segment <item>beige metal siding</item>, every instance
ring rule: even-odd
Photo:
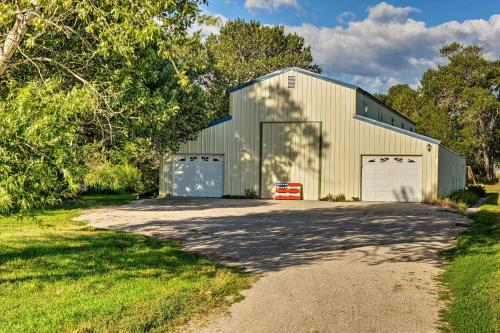
[[[435,197],[437,193],[437,168],[438,146],[420,139],[353,118],[356,113],[356,101],[362,100],[361,94],[352,88],[323,80],[299,72],[289,71],[230,93],[230,108],[233,119],[202,131],[197,140],[184,145],[180,149],[180,153],[216,153],[225,155],[225,169],[224,194],[244,194],[246,188],[259,192],[260,146],[260,122],[297,122],[302,121],[321,122],[322,133],[321,170],[320,176],[321,196],[328,194],[344,194],[348,199],[361,196],[361,155],[422,155],[423,185],[423,198]],[[287,88],[288,75],[296,75],[296,87],[292,89]],[[169,177],[167,169],[165,177]]]
[[[320,122],[273,122],[262,124],[262,159],[261,182],[262,186],[261,195],[264,198],[273,198],[276,182],[298,182],[302,184],[303,188],[303,198],[307,200],[317,200],[319,191],[320,153]]]
[[[466,159],[442,145],[439,145],[439,172],[438,176],[439,188],[439,196],[445,196],[451,193],[452,191],[465,188],[466,184]]]
[[[393,111],[378,101],[374,98],[365,94],[358,92],[357,96],[356,107],[356,114],[391,125],[408,130],[415,131],[415,125],[404,117]],[[367,112],[365,112],[365,106],[367,106]],[[395,120],[393,125],[392,120]]]

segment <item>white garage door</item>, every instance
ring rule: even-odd
[[[422,158],[417,156],[363,156],[362,161],[362,200],[367,201],[391,201],[418,202],[422,200]]]
[[[173,161],[173,196],[204,197],[221,197],[223,194],[223,156],[219,155],[175,155]]]

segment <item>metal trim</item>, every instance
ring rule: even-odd
[[[260,122],[259,127],[260,125],[259,142],[259,198],[262,198],[262,160],[263,140],[263,122]]]
[[[407,130],[384,123],[362,116],[356,114],[352,116],[354,119],[370,123],[374,125],[388,129],[406,135],[422,140],[428,142],[438,145],[442,144],[439,140],[432,138]]]
[[[223,117],[212,121],[207,124],[205,128],[206,129],[225,122],[233,119],[231,115],[227,115]]]

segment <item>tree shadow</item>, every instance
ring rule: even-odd
[[[14,240],[12,246],[5,245],[0,252],[0,267],[11,269],[13,274],[5,274],[0,279],[0,283],[15,283],[34,280],[44,282],[51,282],[63,280],[79,280],[87,277],[112,274],[113,281],[137,278],[148,278],[171,275],[188,279],[201,279],[215,273],[212,269],[203,269],[214,265],[199,255],[182,251],[175,243],[144,236],[122,232],[110,231],[89,232],[86,230],[85,235],[73,236],[59,234],[43,235],[43,240],[38,239]],[[22,271],[16,273],[16,267],[22,267]]]
[[[291,89],[284,88],[278,85],[268,87],[269,94],[252,102],[261,105],[266,105],[265,115],[261,115],[261,143],[260,147],[261,169],[261,197],[270,199],[274,193],[274,183],[279,182],[301,182],[307,199],[319,199],[321,163],[321,152],[330,146],[326,135],[322,130],[322,123],[317,116],[307,117],[304,105],[294,100]]]
[[[221,208],[214,214],[201,216],[185,212],[181,215],[146,217],[141,221],[127,220],[127,216],[105,225],[114,229],[131,231],[169,239],[180,239],[186,249],[203,252],[225,262],[240,265],[254,272],[263,272],[276,271],[292,266],[307,265],[317,260],[334,260],[349,254],[355,249],[365,262],[372,265],[388,262],[420,261],[438,265],[442,262],[435,253],[449,244],[459,230],[455,225],[457,220],[463,221],[464,217],[453,213],[433,210],[422,204],[365,204],[361,207],[353,204],[343,204],[322,203],[313,208],[302,208],[287,206],[277,206],[268,211],[259,211],[259,207],[244,209],[238,213]],[[94,225],[99,225],[99,221],[92,221]]]
[[[305,102],[294,96],[294,89],[285,88],[284,82],[271,81],[259,88],[252,86],[245,92],[243,108],[233,112],[231,132],[230,139],[236,142],[230,146],[237,150],[230,153],[236,156],[236,161],[232,161],[232,156],[226,156],[226,163],[230,163],[224,176],[229,188],[225,192],[234,195],[242,195],[245,189],[252,189],[263,198],[272,198],[274,193],[274,186],[276,182],[301,182],[308,193],[308,198],[317,199],[320,187],[321,157],[321,152],[330,146],[328,137],[322,130],[322,124],[319,115],[312,118],[307,113]]]
[[[211,198],[193,197],[165,197],[167,198],[155,199],[147,199],[134,201],[129,204],[115,207],[112,209],[127,211],[150,211],[154,212],[163,211],[170,211],[174,212],[179,211],[198,211],[223,208],[241,208],[265,206],[270,206],[276,204],[275,202],[270,200],[250,199]]]
[[[399,191],[395,190],[393,191],[393,195],[396,200],[394,201],[403,202],[418,202],[414,199],[417,197],[415,192],[412,187],[406,187],[404,186],[399,189]]]

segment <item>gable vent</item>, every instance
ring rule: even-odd
[[[295,88],[296,82],[296,77],[294,76],[288,76],[288,88]]]

